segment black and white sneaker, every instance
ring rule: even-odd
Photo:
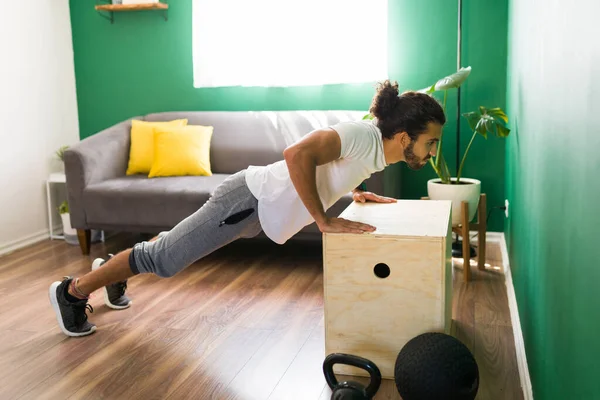
[[[63,333],[69,336],[76,337],[89,335],[96,330],[96,326],[88,321],[86,310],[93,312],[93,309],[86,299],[80,300],[73,303],[66,298],[65,294],[68,289],[69,285],[73,278],[71,277],[65,277],[62,282],[57,281],[52,283],[49,289],[49,298],[56,315],[58,323]]]
[[[104,301],[107,306],[113,309],[119,310],[129,308],[132,302],[125,294],[127,287],[127,280],[122,281],[118,282],[105,286],[103,289]],[[106,261],[102,258],[96,258],[92,264],[92,270],[95,270],[101,267]],[[113,255],[109,253],[109,259],[113,257]]]

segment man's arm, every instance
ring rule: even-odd
[[[299,141],[285,149],[283,154],[289,170],[291,179],[295,187],[305,206],[318,225],[324,223],[327,217],[317,191],[316,182],[316,167],[334,161],[340,157],[341,147],[341,143],[338,133],[331,129],[320,129],[312,132],[305,136]]]
[[[338,218],[328,218],[319,196],[316,184],[316,167],[333,161],[340,158],[341,150],[341,141],[337,132],[330,128],[313,131],[294,144],[286,148],[283,153],[293,183],[303,203],[322,232],[350,232],[361,233],[367,231],[373,231],[374,227],[364,224],[345,220]]]

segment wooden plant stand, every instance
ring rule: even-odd
[[[486,194],[482,193],[479,200],[476,222],[472,223],[468,222],[469,208],[468,202],[463,201],[461,209],[462,215],[462,222],[458,225],[452,227],[452,231],[462,237],[462,249],[464,266],[463,273],[464,282],[469,282],[471,279],[470,258],[470,238],[469,233],[472,229],[478,231],[478,241],[477,264],[479,270],[485,270],[486,250],[486,234],[487,230],[486,211],[487,207]],[[422,200],[429,200],[429,197],[422,197]]]

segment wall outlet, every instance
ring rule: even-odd
[[[509,203],[508,199],[505,199],[505,215],[507,219],[509,216]]]

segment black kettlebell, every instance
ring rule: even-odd
[[[331,400],[368,400],[372,399],[379,389],[381,382],[381,374],[379,368],[371,361],[365,358],[353,355],[342,353],[333,353],[327,356],[323,364],[323,369],[326,381],[332,392]],[[360,368],[366,370],[370,376],[370,383],[366,388],[358,382],[352,381],[348,381],[338,382],[333,371],[334,364],[344,364]]]

